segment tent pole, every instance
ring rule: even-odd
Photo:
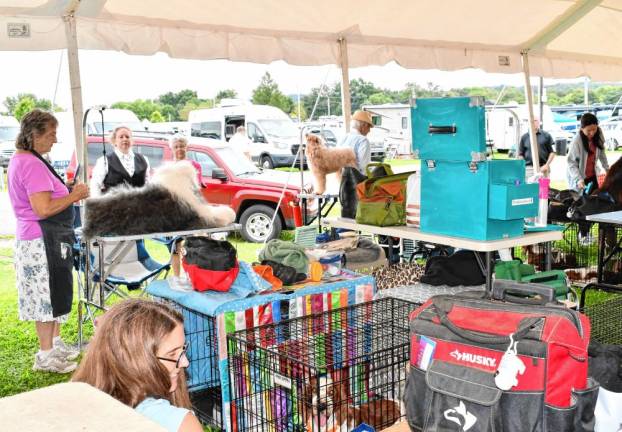
[[[81,85],[78,51],[76,26],[76,22],[74,13],[80,2],[75,0],[75,7],[69,8],[67,12],[63,17],[65,24],[65,28],[67,41],[68,61],[70,80],[73,113],[74,133],[76,148],[76,156],[82,167],[81,175],[83,183],[88,183],[88,160],[87,153],[85,149],[86,141],[83,144],[82,117],[83,109]]]
[[[342,111],[346,133],[350,131],[351,111],[351,98],[349,82],[349,71],[347,47],[347,43],[344,37],[340,37],[338,40],[339,44],[340,60],[340,64],[342,75],[341,95],[342,97]]]
[[[539,154],[537,142],[536,131],[534,127],[534,121],[533,98],[530,77],[528,55],[528,51],[522,51],[521,54],[522,64],[525,82],[525,90],[526,102],[528,109],[528,129],[530,138],[530,142],[534,175],[540,172]]]
[[[80,0],[71,0],[68,4],[63,15],[63,20],[65,24],[65,32],[67,44],[67,56],[69,69],[73,116],[75,145],[77,161],[81,161],[82,170],[81,175],[83,183],[88,184],[88,157],[86,137],[83,135],[82,120],[83,107],[78,53],[77,32],[75,14],[80,4]],[[78,285],[78,338],[79,348],[82,349],[83,335],[83,303],[82,298],[83,294],[87,302],[91,300],[90,287],[90,260],[85,258],[84,281],[84,292]],[[81,220],[83,224],[86,222],[84,206],[80,206]],[[85,245],[84,256],[89,258],[90,252],[89,241]],[[75,181],[81,180],[76,177]]]
[[[540,126],[544,131],[544,99],[543,101],[544,95],[544,83],[543,78],[541,75],[539,78],[538,96],[538,100],[539,114],[538,116],[540,120]]]

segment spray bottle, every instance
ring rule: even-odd
[[[548,200],[550,180],[549,178],[541,177],[538,179],[539,187],[539,209],[537,218],[534,225],[540,227],[547,227],[548,211]]]

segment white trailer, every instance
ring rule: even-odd
[[[385,140],[385,148],[394,147],[399,155],[407,155],[412,153],[412,131],[411,122],[410,105],[397,103],[389,103],[378,105],[363,105],[362,109],[373,114],[374,125],[386,129],[387,133]]]
[[[493,149],[500,151],[506,151],[514,154],[517,149],[520,139],[528,130],[528,112],[527,105],[512,104],[508,105],[486,106],[486,131],[487,139],[492,141]],[[551,135],[555,143],[554,148],[559,155],[565,155],[567,150],[566,148],[573,135],[563,130],[558,123],[554,121],[553,113],[548,105],[544,105],[543,110],[543,117],[541,121],[542,128]],[[539,106],[534,106],[534,112],[539,112]]]

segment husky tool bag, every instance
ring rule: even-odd
[[[542,431],[551,432],[594,431],[594,409],[599,387],[588,375],[588,347],[590,335],[590,325],[587,317],[556,302],[553,289],[545,285],[516,283],[512,281],[495,281],[492,300],[487,293],[473,292],[434,296],[410,315],[411,353],[404,399],[408,421],[412,431],[511,432]]]

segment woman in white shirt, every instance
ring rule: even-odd
[[[112,188],[119,185],[126,185],[132,187],[138,187],[143,186],[149,177],[150,168],[148,160],[142,155],[134,153],[131,148],[133,144],[132,133],[128,127],[120,126],[113,130],[110,137],[110,141],[114,147],[114,153],[100,157],[93,168],[90,186],[90,193],[91,197],[100,196]]]

